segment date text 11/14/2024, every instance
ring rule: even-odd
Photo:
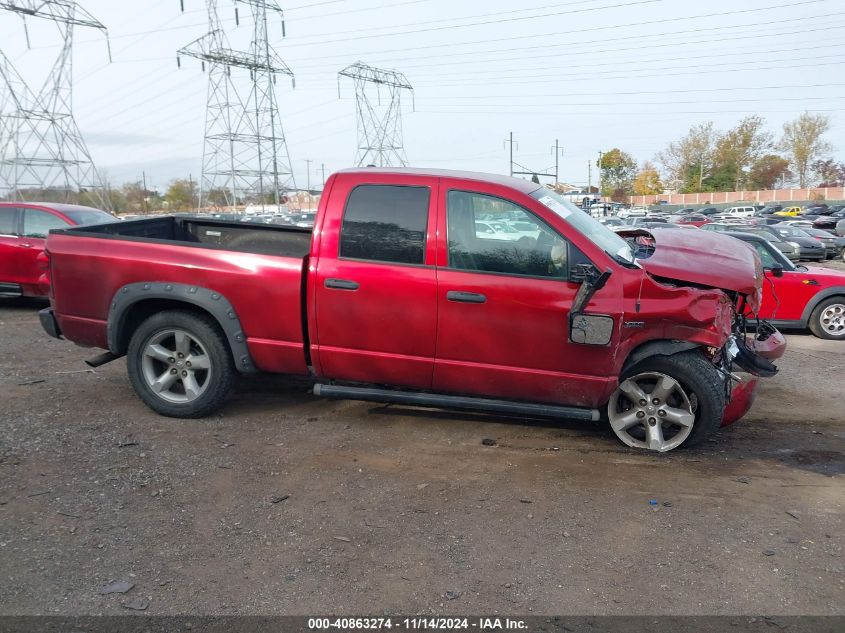
[[[484,617],[473,618],[459,617],[346,617],[342,618],[308,618],[308,630],[379,630],[383,629],[414,630],[478,630],[483,631],[506,630],[524,630],[528,628],[524,620],[516,618]]]

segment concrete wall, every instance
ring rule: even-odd
[[[627,201],[634,205],[644,205],[653,204],[660,200],[667,200],[669,204],[686,205],[720,204],[738,202],[751,202],[756,203],[804,201],[820,199],[826,200],[845,200],[845,187],[833,188],[783,189],[774,190],[719,192],[678,194],[634,196],[628,196]]]

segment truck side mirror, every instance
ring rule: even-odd
[[[783,277],[784,272],[784,268],[780,265],[773,265],[770,270],[772,275],[773,276],[777,278]]]

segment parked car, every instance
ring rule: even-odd
[[[822,203],[818,204],[809,205],[801,210],[799,213],[800,216],[806,216],[810,215],[815,216],[826,215],[830,213],[830,210],[827,204]]]
[[[633,206],[626,209],[622,209],[618,211],[617,217],[624,219],[631,217],[644,217],[648,215],[649,211],[648,207],[640,206]]]
[[[790,242],[798,245],[800,249],[800,260],[815,261],[823,261],[826,257],[826,250],[824,244],[804,231],[803,229],[785,225],[781,223],[775,225],[760,227],[761,229],[769,232],[784,241]]]
[[[272,225],[248,225],[174,217],[52,232],[48,241],[51,307],[41,311],[42,325],[49,335],[110,351],[88,362],[95,366],[125,355],[130,383],[149,408],[168,417],[201,417],[218,410],[234,386],[238,372],[262,371],[316,377],[315,395],[323,396],[597,421],[605,414],[618,438],[628,446],[659,451],[702,442],[720,425],[740,418],[750,407],[757,379],[735,384],[730,372],[740,368],[757,377],[775,373],[772,361],[786,349],[782,334],[747,339],[737,309],[757,310],[761,290],[760,261],[751,249],[735,250],[732,240],[696,230],[656,230],[646,246],[623,239],[554,192],[521,179],[464,172],[369,168],[339,172],[328,179],[313,231]],[[536,224],[539,238],[512,242],[478,237],[474,223],[481,212]]]
[[[696,210],[696,213],[708,216],[714,215],[719,213],[721,211],[715,207],[703,207]]]
[[[843,218],[838,221],[835,228],[835,231],[838,236],[845,236],[845,218]]]
[[[104,211],[88,207],[56,203],[0,202],[0,297],[44,296],[46,290],[38,283],[42,272],[38,264],[49,230],[88,224],[118,221],[116,217]]]
[[[790,206],[774,213],[773,215],[784,217],[795,217],[799,215],[802,209],[801,207],[797,206]]]
[[[840,220],[845,219],[845,209],[839,209],[826,216],[820,216],[813,221],[813,228],[835,231],[836,225]]]
[[[652,215],[644,217],[631,217],[626,219],[626,224],[632,226],[638,226],[644,223],[668,223],[668,219],[662,216]]]
[[[785,218],[777,216],[771,215],[763,215],[759,216],[756,216],[752,218],[749,218],[749,223],[756,225],[768,225],[777,224],[783,222]]]
[[[697,227],[700,227],[710,222],[711,221],[707,216],[699,214],[688,214],[681,217],[673,222],[680,225],[689,225]]]
[[[759,318],[767,320],[778,327],[789,328],[809,328],[814,335],[822,339],[845,340],[845,273],[826,268],[797,266],[784,257],[762,237],[743,232],[729,234],[752,245],[760,257],[767,283],[763,284],[763,298]]]
[[[761,227],[751,226],[739,226],[734,224],[718,223],[711,223],[701,227],[705,230],[724,233],[732,233],[738,231],[746,232],[752,234],[758,235],[767,239],[786,257],[792,261],[799,261],[801,257],[799,244],[792,242],[786,241]]]
[[[627,223],[622,219],[618,217],[605,217],[597,219],[600,223],[611,228],[618,226],[627,226]]]
[[[747,218],[754,216],[757,210],[754,206],[736,206],[735,207],[731,207],[721,212],[720,215],[728,217]]]
[[[831,258],[838,257],[840,254],[837,244],[837,236],[830,232],[819,229],[809,228],[804,228],[803,230],[811,236],[819,240],[825,246],[827,258]]]
[[[755,212],[755,216],[761,216],[770,215],[774,213],[783,209],[783,205],[767,205],[760,209]]]

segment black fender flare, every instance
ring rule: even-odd
[[[645,359],[650,357],[659,355],[668,356],[700,347],[701,345],[687,341],[667,339],[656,340],[648,341],[635,348],[628,356],[622,368],[621,374],[623,374],[633,366]]]
[[[823,290],[814,295],[805,307],[802,313],[801,320],[805,326],[808,324],[811,316],[816,307],[823,301],[834,296],[841,296],[845,297],[845,286],[834,286]]]
[[[198,307],[208,313],[215,319],[227,338],[237,370],[243,373],[253,373],[258,371],[248,350],[247,339],[235,310],[231,303],[220,293],[204,287],[168,282],[139,282],[125,285],[116,292],[110,305],[107,326],[107,338],[109,350],[117,356],[125,355],[126,351],[120,343],[124,338],[123,334],[127,324],[127,318],[133,306],[142,301],[153,299],[162,299]]]

